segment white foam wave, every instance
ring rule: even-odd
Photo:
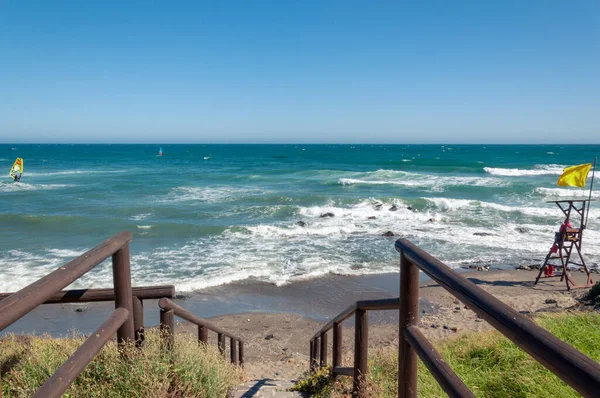
[[[389,230],[409,239],[450,266],[478,262],[519,261],[523,258],[543,258],[552,243],[553,234],[560,224],[561,218],[558,210],[551,208],[520,208],[492,203],[446,198],[426,198],[427,204],[419,213],[407,210],[407,204],[399,200],[380,202],[370,199],[351,205],[339,205],[332,201],[319,206],[299,207],[295,216],[275,222],[258,222],[243,228],[239,226],[228,228],[221,234],[190,238],[186,241],[134,254],[132,258],[132,277],[135,285],[174,284],[178,291],[189,291],[250,278],[279,285],[328,274],[363,274],[387,272],[397,272],[398,255],[393,249],[394,238],[381,237],[382,233]],[[82,254],[80,249],[51,249],[41,254],[32,254],[21,251],[0,252],[0,269],[8,270],[0,274],[0,284],[20,288],[64,264],[69,258]],[[76,283],[76,287],[111,287],[111,266],[100,266]],[[600,258],[600,247],[590,245],[585,248],[585,255],[592,261]],[[538,223],[522,215],[551,216],[555,223]],[[599,241],[600,233],[595,227],[586,231],[589,242]],[[591,214],[590,221],[596,223],[598,214]],[[320,217],[327,212],[333,213],[334,217]],[[295,223],[300,220],[306,222],[304,227]],[[394,204],[397,211],[389,211]],[[518,231],[525,228],[526,235]]]
[[[87,174],[105,174],[120,173],[124,173],[128,170],[62,170],[64,171],[40,172],[31,172],[27,171],[25,175],[28,176],[44,177],[47,176],[72,175]]]
[[[549,205],[546,207],[510,206],[489,202],[483,202],[475,200],[470,200],[447,198],[423,198],[428,201],[434,203],[437,208],[443,211],[468,210],[492,209],[504,212],[508,212],[519,213],[532,216],[551,217],[557,217],[558,214],[555,208]]]
[[[45,190],[53,190],[72,187],[76,185],[68,184],[32,184],[23,182],[13,183],[0,183],[0,192],[17,192],[22,191]]]
[[[483,167],[484,171],[489,174],[501,176],[526,176],[549,175],[561,175],[563,171],[566,166],[558,165],[537,165],[532,169],[505,168],[501,168]]]
[[[140,214],[139,214],[129,217],[129,219],[135,221],[139,221],[144,220],[152,216],[152,213],[142,213]]]
[[[413,173],[391,170],[378,170],[374,172],[363,173],[362,175],[354,173],[352,177],[345,177],[338,180],[338,184],[347,186],[352,185],[393,185],[424,189],[436,192],[442,192],[453,186],[469,186],[492,187],[498,187],[509,186],[511,182],[495,177],[457,176],[429,175],[425,174]]]
[[[137,228],[142,229],[151,229],[152,227],[152,225],[137,225]]]
[[[57,257],[64,258],[74,258],[80,256],[85,253],[85,250],[81,250],[59,249],[48,249],[47,252]]]
[[[238,188],[223,186],[225,187],[181,187],[173,188],[169,193],[166,198],[158,200],[161,202],[173,202],[196,201],[200,201],[212,203],[229,201],[237,199],[243,196],[264,194],[266,191],[251,187],[245,188]]]
[[[576,189],[550,188],[538,187],[535,191],[546,196],[551,197],[570,197],[585,198],[589,197],[590,190],[586,189]],[[600,197],[600,192],[594,191],[592,193],[592,197],[596,198]]]

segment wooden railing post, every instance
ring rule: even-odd
[[[230,341],[230,359],[232,364],[236,365],[238,361],[237,357],[237,353],[236,340],[235,340],[231,338]]]
[[[319,343],[319,339],[315,338],[313,341],[311,349],[312,349],[312,355],[311,362],[310,367],[311,365],[311,370],[316,370],[318,367],[318,359]]]
[[[173,349],[174,341],[174,311],[172,310],[165,311],[164,309],[160,309],[160,328],[162,335],[165,348],[169,350]]]
[[[320,367],[325,367],[327,364],[327,336],[326,332],[325,332],[321,334],[320,343]]]
[[[368,356],[368,318],[367,311],[359,309],[357,309],[355,313],[355,341],[354,364],[353,393],[353,397],[366,397],[365,386],[366,388],[365,380],[368,368],[367,358]]]
[[[309,371],[312,371],[313,369],[314,358],[313,353],[313,347],[315,343],[314,340],[310,340],[309,343]]]
[[[418,307],[419,295],[419,268],[410,262],[402,252],[400,258],[400,299],[399,322],[399,349],[398,372],[398,398],[417,398],[417,353],[410,345],[405,337],[405,330],[410,326],[417,326],[419,319]]]
[[[198,326],[198,338],[199,342],[201,342],[205,344],[207,344],[208,340],[207,331],[208,331],[206,327],[202,326]]]
[[[129,243],[125,243],[117,252],[112,255],[113,279],[115,298],[115,308],[123,308],[127,310],[129,314],[128,318],[122,326],[117,330],[117,338],[119,343],[125,343],[128,341],[135,341],[133,309],[133,304],[131,280]]]
[[[225,341],[225,335],[221,333],[218,333],[218,347],[219,351],[224,357],[226,356],[225,349],[226,342]]]
[[[244,366],[244,343],[243,341],[239,341],[239,366],[243,368]]]
[[[334,323],[333,328],[333,343],[332,354],[333,358],[332,359],[333,363],[332,364],[333,368],[341,365],[342,361],[342,323]]]
[[[145,338],[144,333],[143,307],[143,301],[137,297],[133,295],[133,312],[134,326],[136,346],[140,348],[143,344]]]

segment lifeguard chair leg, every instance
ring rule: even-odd
[[[548,261],[552,254],[552,251],[550,250],[545,259],[541,267],[537,277],[534,283],[535,286],[538,282],[542,274],[548,265]]]

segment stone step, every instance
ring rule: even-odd
[[[260,379],[262,380],[252,380],[240,386],[234,391],[233,398],[255,398],[272,397],[277,398],[298,397],[302,397],[303,395],[297,392],[288,391],[295,383],[294,381],[286,380]]]

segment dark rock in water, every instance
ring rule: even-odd
[[[396,205],[392,205],[394,206],[390,207],[389,211],[397,211],[398,209]]]
[[[270,340],[274,338],[274,335],[272,334],[270,334],[266,336],[265,339],[266,340]]]
[[[368,219],[373,220],[377,218],[376,216],[372,216],[368,217]]]
[[[435,219],[434,218],[430,218],[429,220],[428,218],[428,222],[435,222]]]
[[[478,271],[489,271],[490,267],[488,266],[482,265],[484,266],[476,265],[469,265],[468,269],[474,269]]]
[[[78,312],[85,312],[89,310],[89,308],[87,307],[78,307],[73,311]]]
[[[296,224],[302,227],[305,227],[306,225],[306,223],[302,221],[298,221]]]
[[[375,210],[379,210],[377,211],[381,210],[382,206],[383,205],[379,203],[375,205]]]
[[[473,235],[478,236],[494,236],[494,234],[485,232],[476,232],[474,233],[473,234]]]
[[[352,264],[350,268],[352,269],[350,270],[359,270],[364,268],[363,265],[359,264]]]
[[[324,213],[320,215],[321,218],[330,217],[334,217],[334,213],[328,212]]]
[[[536,269],[536,267],[537,266],[533,265],[522,264],[518,266],[520,267],[515,268],[518,270],[524,270],[528,271]]]
[[[408,205],[407,210],[413,210],[413,209],[410,205],[409,207]]]
[[[515,230],[520,233],[527,233],[531,231],[527,228],[523,227],[516,227]]]
[[[383,232],[382,236],[386,236],[390,237],[395,236],[393,232],[392,231],[388,231],[384,233]]]

